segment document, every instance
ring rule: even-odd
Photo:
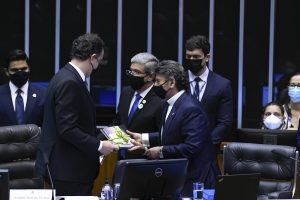
[[[120,149],[125,148],[127,149],[132,147],[134,145],[131,143],[131,139],[130,137],[121,127],[117,126],[113,126],[109,127],[105,127],[99,130],[101,130],[101,131],[107,139],[113,142],[119,146]]]

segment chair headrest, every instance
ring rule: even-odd
[[[36,151],[38,143],[40,132],[40,128],[37,126],[32,124],[28,124],[26,125],[20,125],[8,126],[0,127],[0,162],[12,161],[18,159],[23,159],[28,158],[32,159],[35,158]]]

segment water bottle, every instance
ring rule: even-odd
[[[113,188],[109,185],[109,181],[107,178],[105,181],[105,185],[103,186],[101,191],[100,200],[113,200]]]

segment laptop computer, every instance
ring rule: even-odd
[[[217,181],[216,183],[214,199],[217,200],[222,200],[226,199],[235,200],[256,200],[257,198],[258,193],[259,185],[260,174],[236,174],[234,175],[221,175],[217,177]]]

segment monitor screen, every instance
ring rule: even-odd
[[[0,199],[3,200],[9,200],[9,177],[8,170],[6,169],[0,169]]]
[[[262,144],[272,144],[293,146],[296,147],[296,141],[297,130],[276,130],[264,129],[260,129],[240,128],[242,129],[237,129],[237,138],[239,142],[255,143]]]
[[[122,160],[118,162],[115,172],[114,177],[114,183],[120,183],[120,186],[117,200],[127,200],[132,198],[143,199],[176,199],[176,196],[179,195],[185,181],[188,161],[187,159],[175,159],[155,160],[135,159],[130,160]]]

